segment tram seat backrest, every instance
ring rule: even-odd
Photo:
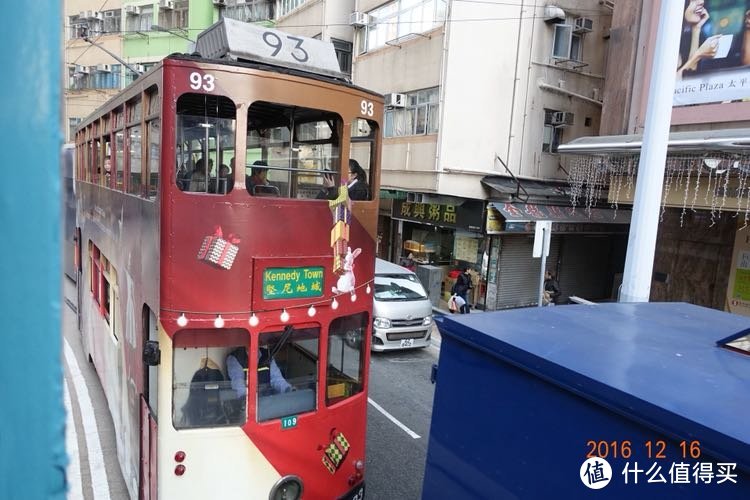
[[[187,425],[192,426],[197,426],[221,423],[224,416],[219,395],[219,388],[215,387],[217,382],[221,382],[225,380],[224,376],[220,370],[206,367],[201,367],[194,374],[191,380],[188,398],[183,408],[183,414],[186,420]]]
[[[203,180],[191,180],[189,184],[189,191],[192,192],[205,192],[206,190],[206,182]]]
[[[253,195],[258,196],[269,196],[280,197],[280,192],[277,186],[269,185],[259,185],[261,184],[253,186]]]

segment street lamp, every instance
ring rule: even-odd
[[[182,38],[191,42],[195,42],[183,34],[181,33],[187,33],[187,31],[181,28],[172,28],[168,29],[156,24],[152,24],[150,30],[151,31],[163,32]]]

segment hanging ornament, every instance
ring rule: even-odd
[[[287,313],[286,309],[283,309],[281,314],[280,316],[280,320],[285,323],[288,322],[290,317],[288,311]]]
[[[332,309],[336,310],[338,308],[339,304],[335,297],[333,297],[331,305]]]
[[[225,323],[225,322],[221,315],[220,314],[215,318],[214,323],[215,328],[223,328]]]
[[[307,313],[309,317],[314,317],[316,314],[316,310],[314,306],[315,305],[311,305],[308,310]]]
[[[256,316],[254,312],[253,312],[250,317],[248,323],[249,321],[249,325],[254,327],[258,325],[259,323],[259,318]]]

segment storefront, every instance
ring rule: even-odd
[[[568,206],[559,206],[498,202],[489,202],[487,211],[486,232],[488,236],[487,287],[485,303],[488,309],[502,309],[537,305],[542,261],[532,256],[534,240],[535,221],[552,220],[552,237],[545,267],[556,274],[561,290],[560,303],[567,303],[571,295],[594,301],[610,300],[616,298],[623,271],[630,215],[630,210],[620,210],[593,208],[589,211],[581,208],[575,209]]]
[[[447,299],[454,279],[452,275],[462,266],[469,266],[475,283],[474,294],[470,299],[472,306],[484,308],[484,292],[486,284],[486,268],[482,265],[486,251],[483,231],[484,219],[484,201],[477,200],[446,198],[437,203],[420,203],[403,200],[393,200],[392,210],[393,228],[391,236],[391,245],[394,250],[392,260],[397,263],[406,263],[410,257],[417,268],[418,274],[429,292],[430,283],[438,283],[439,289],[435,292],[443,300]],[[440,306],[438,300],[434,300],[436,306]]]
[[[650,301],[681,301],[750,316],[750,246],[747,226],[750,221],[750,190],[746,188],[750,179],[750,147],[747,142],[750,129],[716,129],[675,132],[669,133],[662,197],[662,203],[653,264],[653,278],[650,291]],[[559,153],[570,154],[565,164],[571,179],[579,180],[578,186],[571,186],[585,199],[586,186],[606,186],[609,203],[633,204],[643,138],[639,135],[580,137],[559,148]]]

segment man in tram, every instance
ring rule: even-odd
[[[264,395],[276,393],[283,393],[292,391],[293,387],[284,377],[275,360],[270,355],[268,347],[262,346],[259,353],[258,372],[258,376],[259,394]],[[244,399],[247,392],[247,384],[246,377],[248,362],[247,349],[244,347],[238,347],[229,353],[226,359],[226,363],[227,373],[230,379],[232,388],[236,393],[238,398]]]

